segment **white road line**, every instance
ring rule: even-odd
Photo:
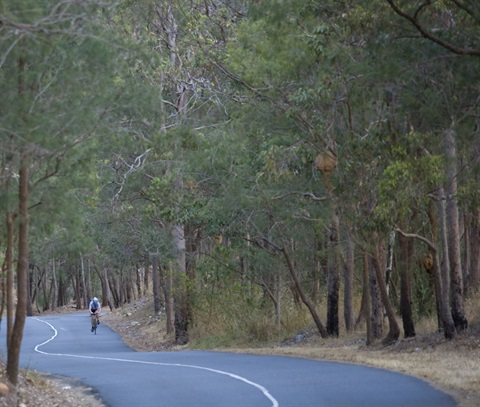
[[[105,360],[128,363],[133,363],[151,365],[183,367],[208,371],[219,374],[228,376],[234,379],[241,381],[258,389],[272,402],[272,407],[279,407],[279,403],[270,393],[266,388],[241,376],[231,373],[215,369],[193,365],[177,364],[157,362],[142,361],[126,359],[102,357],[77,355],[70,354],[52,353],[41,351],[39,348],[55,339],[58,333],[55,327],[48,322],[37,318],[32,318],[38,321],[47,324],[54,331],[54,335],[47,340],[35,346],[34,350],[41,354],[55,356],[80,358],[85,359]]]

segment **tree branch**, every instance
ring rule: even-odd
[[[406,233],[401,230],[402,229],[396,228],[395,227],[395,231],[401,235],[406,238],[410,238],[417,239],[423,242],[429,246],[434,252],[437,252],[437,248],[436,247],[431,241],[424,237],[420,235],[416,234]]]
[[[317,196],[314,194],[310,192],[292,191],[293,192],[288,192],[284,194],[274,196],[272,199],[276,200],[285,198],[291,195],[301,195],[305,197],[309,198],[315,201],[323,201],[329,198],[326,196]]]
[[[411,23],[422,35],[422,36],[431,41],[450,51],[455,54],[459,55],[480,56],[480,49],[466,48],[457,47],[451,43],[444,40],[428,31],[418,20],[418,16],[421,11],[427,6],[431,5],[431,1],[428,0],[419,7],[413,16],[412,16],[405,12],[399,7],[395,4],[394,0],[386,0],[394,12]],[[467,12],[464,8],[459,6]]]

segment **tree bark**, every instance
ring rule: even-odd
[[[402,318],[404,332],[404,336],[407,338],[416,336],[415,328],[413,320],[413,314],[411,304],[410,272],[410,268],[412,253],[412,245],[410,240],[400,235],[399,240],[401,259],[399,266],[401,290],[400,295],[400,311]]]
[[[372,255],[368,255],[368,261],[367,268],[368,266],[369,289],[369,296],[371,300],[371,314],[368,316],[371,322],[372,332],[372,338],[377,339],[383,337],[384,333],[384,326],[383,322],[384,318],[383,313],[383,306],[380,293],[378,281],[376,274]]]
[[[29,190],[29,158],[27,153],[23,153],[21,157],[21,165],[19,173],[19,229],[17,275],[17,304],[14,324],[10,340],[10,345],[8,349],[7,372],[7,378],[15,387],[18,383],[19,361],[21,344],[22,340],[27,308],[27,290],[28,268],[28,240],[29,214],[28,210]]]
[[[82,304],[81,297],[82,299],[81,288],[81,270],[80,270],[75,267],[75,276],[73,277],[72,278],[74,286],[75,292],[76,309],[78,310],[82,309]]]
[[[439,305],[440,317],[445,338],[448,339],[453,339],[456,335],[456,330],[453,318],[448,306],[448,297],[445,297],[442,292],[442,274],[440,270],[440,263],[438,253],[436,250],[431,249],[433,254],[434,264],[434,279],[436,291],[437,292],[441,293],[438,301]]]
[[[28,316],[32,316],[33,314],[32,305],[32,301],[33,281],[33,276],[34,270],[29,267],[27,269],[27,303],[26,301],[27,306],[26,315]]]
[[[108,268],[104,266],[101,269],[94,264],[94,269],[99,277],[101,282],[102,300],[102,307],[107,306],[112,310],[117,307],[116,298],[115,298],[110,285],[110,280],[108,270]]]
[[[57,305],[57,306],[61,307],[61,306],[65,305],[66,300],[65,297],[65,284],[63,275],[60,273],[59,277],[57,294],[56,296],[58,300]]]
[[[87,274],[86,281],[87,286],[86,289],[86,301],[87,299],[86,307],[88,307],[89,306],[90,298],[94,296],[90,295],[92,294],[92,263],[90,255],[87,259],[87,266],[86,270]],[[102,306],[107,305],[102,291]]]
[[[141,281],[141,277],[140,268],[138,264],[136,264],[135,267],[136,274],[135,275],[135,280],[137,297],[140,298],[141,298],[142,294]]]
[[[389,323],[389,331],[387,335],[382,342],[385,344],[390,344],[396,341],[399,337],[400,333],[400,329],[398,323],[396,319],[394,310],[389,298],[386,285],[384,273],[382,271],[383,269],[381,260],[380,249],[379,244],[377,244],[375,254],[373,258],[375,271],[378,285],[380,292],[382,300]]]
[[[447,185],[446,190],[446,208],[447,212],[449,256],[451,280],[452,314],[457,332],[462,332],[468,328],[468,323],[465,311],[463,293],[464,289],[463,284],[463,276],[461,262],[460,235],[459,230],[459,213],[457,201],[457,167],[456,162],[457,158],[456,141],[456,133],[452,128],[444,132],[446,164]]]
[[[339,288],[340,284],[339,271],[339,222],[338,215],[334,213],[330,227],[330,249],[329,265],[327,279],[327,289],[328,293],[327,308],[327,333],[331,336],[339,336]]]
[[[480,290],[480,207],[474,210],[469,223],[468,221],[469,229],[468,227],[469,243],[466,249],[469,253],[469,263],[466,286],[468,294],[472,295]]]
[[[370,287],[369,283],[370,265],[370,257],[368,253],[364,252],[363,257],[363,286],[364,284],[363,293],[364,309],[365,315],[367,335],[366,345],[368,346],[372,344],[375,338],[373,334],[372,326],[371,311],[371,306]]]
[[[444,333],[446,339],[453,339],[456,334],[454,322],[451,314],[448,308],[448,297],[444,297],[443,293],[444,289],[443,290],[442,274],[440,270],[440,262],[437,247],[427,239],[416,234],[408,234],[399,229],[396,229],[398,233],[407,238],[414,238],[420,240],[425,243],[428,247],[433,259],[433,270],[435,287],[435,291],[437,298],[438,308],[440,315],[440,319],[443,325]]]
[[[345,321],[346,331],[349,332],[353,330],[355,325],[355,319],[353,303],[353,294],[354,272],[354,244],[349,230],[346,234],[346,261],[344,269],[344,317]]]
[[[391,230],[389,237],[387,249],[386,265],[385,278],[386,287],[388,295],[390,295],[390,283],[391,275],[393,271],[393,253],[395,238],[395,232]]]
[[[184,227],[180,225],[172,225],[171,230],[171,234],[174,244],[176,261],[175,262],[174,273],[175,288],[174,293],[175,315],[175,342],[180,345],[188,343],[188,331],[190,320],[190,315],[188,299],[186,260],[186,246],[184,232],[185,234]]]
[[[144,276],[143,293],[146,294],[148,293],[149,287],[149,265],[148,267],[149,261],[147,255],[145,255],[144,270]]]
[[[14,320],[13,318],[14,310],[13,298],[14,284],[14,223],[13,216],[9,208],[7,208],[6,218],[7,228],[7,237],[6,260],[7,279],[6,282],[6,305],[7,327],[7,350],[9,347],[10,340],[12,333]]]
[[[173,291],[174,284],[173,283],[173,277],[174,273],[171,267],[165,270],[165,273],[162,272],[163,268],[160,264],[160,270],[162,273],[162,279],[164,282],[164,294],[165,298],[166,318],[166,332],[168,336],[174,333],[175,328],[174,324],[175,320],[175,309]]]
[[[159,265],[158,254],[152,254],[151,258],[152,272],[152,282],[154,313],[156,315],[158,315],[161,309],[160,286]]]
[[[57,288],[56,268],[56,261],[54,257],[52,260],[52,281],[51,298],[52,310],[56,310],[58,300],[57,299],[57,294],[58,286]]]
[[[87,295],[87,287],[86,282],[85,271],[83,255],[81,253],[80,256],[80,266],[81,276],[82,292],[83,308],[87,309],[89,301]]]

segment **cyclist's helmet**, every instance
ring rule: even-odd
[[[98,301],[97,297],[95,297],[94,296],[93,301]]]

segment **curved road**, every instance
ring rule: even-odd
[[[104,325],[100,325],[96,336],[89,331],[89,316],[84,313],[69,314],[27,319],[22,347],[21,366],[55,375],[76,378],[96,390],[103,401],[110,407],[156,406],[177,407],[337,407],[351,406],[380,407],[416,407],[452,407],[456,404],[450,396],[415,378],[384,370],[340,363],[318,361],[289,357],[248,355],[201,351],[161,352],[136,352],[127,347],[116,333]]]

